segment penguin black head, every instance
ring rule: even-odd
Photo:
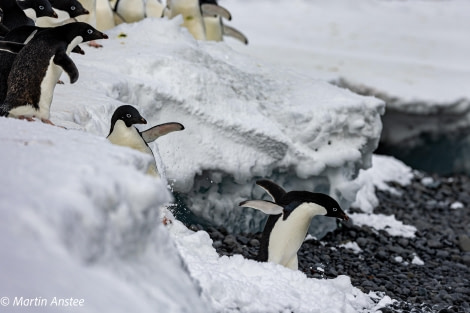
[[[111,134],[114,128],[115,123],[119,120],[121,120],[125,123],[127,127],[130,127],[135,124],[147,124],[147,122],[140,114],[137,109],[130,105],[125,105],[118,107],[113,114],[111,119],[111,123],[110,134]]]
[[[296,202],[300,204],[305,203],[313,203],[318,205],[322,207],[326,210],[326,214],[324,216],[332,217],[348,221],[349,218],[345,212],[341,208],[338,202],[327,194],[319,193],[314,193],[306,191],[293,191],[286,194],[286,198],[291,198],[296,199],[291,202],[294,203]]]
[[[64,35],[66,39],[70,42],[75,38],[79,36],[83,38],[81,42],[84,42],[101,39],[107,39],[108,37],[107,35],[99,31],[90,25],[86,23],[82,22],[73,22],[75,23],[70,23],[56,27],[52,28],[51,31],[60,33]]]
[[[52,6],[53,7],[59,10],[66,11],[72,19],[73,18],[74,18],[81,15],[89,14],[89,11],[85,9],[81,3],[79,1],[75,0],[49,0]]]
[[[53,9],[49,1],[47,0],[20,0],[16,2],[20,8],[24,10],[30,9],[34,10],[36,17],[45,17],[45,16],[49,17],[58,18],[58,16],[54,10]]]
[[[268,214],[273,215],[282,214],[284,221],[297,208],[312,210],[312,204],[317,206],[312,212],[312,214],[320,214],[325,216],[348,220],[349,218],[341,208],[337,201],[328,195],[320,193],[315,193],[307,191],[293,191],[287,192],[280,186],[269,180],[258,180],[256,183],[266,191],[272,198],[274,202],[262,200],[250,200],[240,203],[240,206],[248,206],[262,211]]]

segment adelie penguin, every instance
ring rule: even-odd
[[[158,125],[141,132],[133,125],[138,124],[147,124],[147,122],[140,114],[137,109],[130,105],[124,105],[117,108],[113,114],[111,120],[111,125],[109,134],[107,138],[110,142],[117,145],[129,147],[152,156],[154,162],[148,167],[147,174],[158,177],[160,176],[157,167],[153,153],[148,144],[154,141],[158,138],[171,132],[184,130],[184,126],[179,123],[172,122]]]
[[[232,19],[229,11],[218,5],[217,0],[199,0],[200,4],[203,14],[203,18],[205,29],[206,40],[213,41],[222,41],[224,36],[228,36],[233,37],[238,40],[244,43],[244,44],[248,44],[248,38],[239,31],[234,28],[228,26],[223,22],[223,18],[228,20]]]
[[[49,121],[51,103],[55,86],[62,72],[66,72],[70,78],[71,83],[77,82],[79,72],[69,54],[79,43],[99,39],[107,39],[107,35],[100,32],[91,26],[85,23],[76,22],[41,31],[26,45],[19,51],[13,63],[8,77],[5,101],[0,106],[0,115],[32,120],[36,117],[47,123],[53,124]]]
[[[78,0],[48,0],[56,12],[59,18],[39,17],[36,21],[36,26],[43,27],[55,27],[66,24],[71,22],[75,22],[75,18],[79,16],[90,14],[82,5]]]
[[[303,242],[306,236],[310,222],[314,216],[319,215],[327,216],[345,220],[349,219],[345,212],[342,210],[336,200],[325,194],[306,191],[293,191],[287,192],[281,187],[269,180],[260,180],[255,183],[261,187],[272,197],[273,201],[261,200],[248,200],[240,203],[240,206],[254,208],[270,215],[265,226],[260,243],[260,249],[257,258],[260,261],[266,261],[276,263],[295,270],[298,270],[298,262],[297,253]]]
[[[57,15],[52,8],[48,0],[1,0],[0,5],[4,15],[2,21],[3,25],[10,30],[23,25],[34,25],[36,18],[44,16],[48,16],[52,17],[57,18]]]

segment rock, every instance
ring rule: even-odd
[[[470,252],[470,240],[469,236],[463,234],[459,236],[459,248],[464,252]]]

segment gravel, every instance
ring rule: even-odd
[[[470,177],[464,176],[442,177],[416,172],[412,183],[407,186],[393,185],[402,195],[376,191],[381,204],[373,212],[394,216],[405,224],[414,225],[418,230],[414,238],[393,237],[383,230],[378,231],[367,226],[358,227],[351,222],[338,222],[338,228],[320,240],[311,239],[304,242],[298,254],[299,269],[309,277],[320,279],[334,278],[341,274],[351,277],[352,284],[366,293],[370,291],[381,292],[398,301],[388,307],[383,308],[381,312],[465,312],[470,313]],[[229,234],[223,229],[209,228],[205,229],[214,241],[213,245],[220,255],[242,254],[244,257],[253,259],[257,255],[261,233],[249,234]],[[349,243],[356,243],[362,251],[340,247]],[[202,229],[193,224],[192,229]],[[357,209],[349,212],[359,212]]]

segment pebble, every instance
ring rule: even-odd
[[[380,204],[373,212],[389,215],[393,214],[405,224],[414,225],[418,230],[414,238],[394,237],[383,231],[378,232],[366,226],[359,227],[349,222],[340,222],[341,226],[318,241],[313,239],[304,242],[298,254],[299,269],[309,277],[320,279],[330,279],[342,275],[350,276],[352,284],[366,293],[370,291],[381,291],[397,301],[379,311],[398,313],[470,313],[470,240],[469,236],[470,216],[469,210],[470,204],[470,177],[457,175],[450,178],[428,175],[417,172],[416,176],[409,186],[393,185],[402,195],[391,194],[385,191],[376,191]],[[220,255],[242,254],[244,257],[252,259],[256,257],[260,243],[261,233],[251,234],[229,234],[223,229],[210,228],[206,230],[214,241],[213,246]],[[357,254],[338,246],[347,242],[356,242],[363,251]],[[421,265],[410,264],[416,255],[425,263]],[[458,201],[464,208],[451,209],[449,205]],[[426,177],[424,185],[420,179]]]

